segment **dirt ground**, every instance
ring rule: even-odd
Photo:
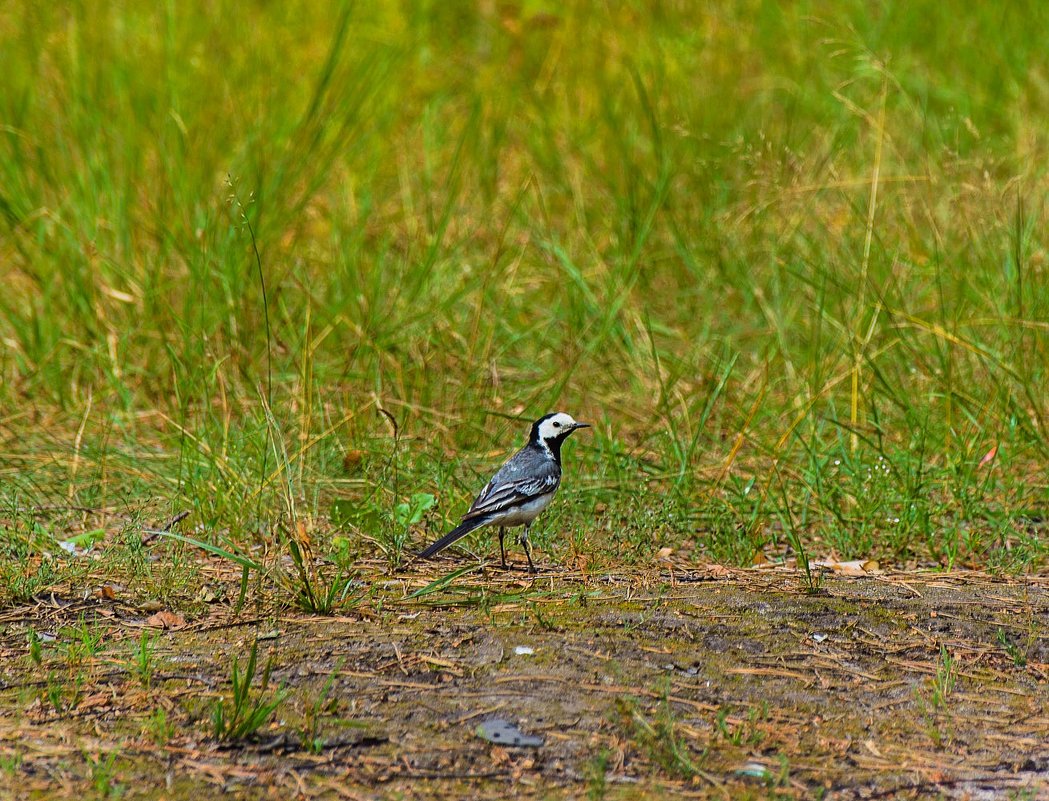
[[[814,595],[793,569],[733,570],[713,567],[585,577],[577,573],[473,573],[418,598],[407,598],[434,578],[414,575],[375,576],[376,592],[355,612],[337,617],[235,614],[220,598],[195,616],[171,614],[167,620],[105,592],[47,596],[0,614],[0,798],[116,797],[161,799],[246,798],[755,798],[1049,798],[1049,578],[996,578],[974,573],[828,576]],[[244,661],[257,635],[262,656],[273,659],[271,684],[288,692],[272,721],[246,741],[215,741],[209,713],[219,696],[229,697],[232,657]],[[539,747],[505,747],[478,736],[479,725],[503,719],[543,742]],[[154,632],[154,671],[147,685],[133,666],[142,631]],[[87,630],[103,635],[88,655],[71,647]],[[29,630],[43,635],[42,652],[30,657]]]

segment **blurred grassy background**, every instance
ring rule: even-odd
[[[272,538],[274,520],[295,518],[325,556],[336,541],[352,555],[379,546],[395,564],[407,542],[430,536],[456,517],[536,415],[561,408],[597,426],[566,447],[569,482],[536,538],[558,562],[643,560],[664,544],[732,563],[790,551],[1019,570],[1046,566],[1049,285],[1045,241],[1049,88],[1046,5],[912,2],[522,3],[90,3],[7,2],[0,11],[0,270],[0,487],[6,546],[25,576],[68,530],[97,526],[137,543],[137,526],[189,508],[199,537],[237,549]],[[439,502],[421,521],[394,511],[413,494],[433,493]]]

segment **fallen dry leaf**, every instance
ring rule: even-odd
[[[94,709],[103,708],[109,706],[113,700],[111,694],[106,692],[99,692],[87,696],[81,699],[77,705],[77,709],[82,712]]]
[[[490,755],[492,760],[495,765],[503,765],[509,763],[510,759],[508,751],[501,747],[495,746],[490,749]]]
[[[170,629],[181,628],[185,626],[185,620],[180,614],[167,610],[163,610],[152,615],[145,621],[146,625],[166,629]]]
[[[867,574],[859,560],[848,562],[840,562],[830,566],[834,571],[842,575],[849,576],[862,576]]]
[[[354,473],[359,469],[364,459],[365,453],[359,449],[348,450],[343,459],[343,468],[346,473]]]
[[[996,443],[982,458],[979,464],[979,467],[983,467],[990,462],[993,461],[996,456],[998,450],[998,446]]]
[[[878,563],[873,560],[854,560],[845,562],[841,562],[831,559],[810,562],[811,566],[829,569],[840,575],[856,577],[868,575],[868,569],[877,569]],[[873,565],[873,568],[868,568],[868,565]]]

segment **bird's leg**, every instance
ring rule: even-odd
[[[507,569],[507,565],[506,560],[504,544],[505,528],[500,526],[498,530],[499,535],[499,539],[501,559],[501,563],[503,570]]]
[[[520,538],[520,542],[525,552],[528,562],[530,572],[534,574],[537,571],[533,562],[531,552],[531,546],[529,536],[530,524],[526,524]]]

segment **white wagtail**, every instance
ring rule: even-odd
[[[532,425],[528,444],[507,460],[477,497],[459,525],[450,532],[421,551],[418,556],[424,558],[431,557],[477,528],[488,526],[498,526],[502,567],[506,567],[504,543],[505,527],[525,526],[519,540],[528,559],[530,572],[535,572],[529,538],[531,523],[551,502],[559,486],[562,474],[560,450],[565,439],[577,429],[589,427],[587,423],[579,423],[566,413],[552,413],[541,418]]]

